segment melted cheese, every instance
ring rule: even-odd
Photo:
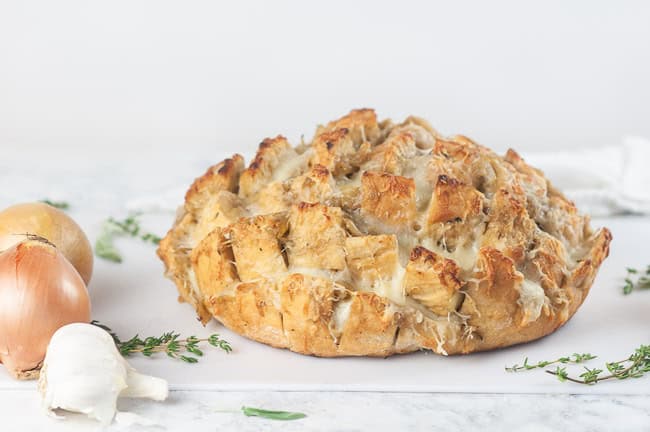
[[[333,329],[336,333],[340,334],[342,332],[346,322],[347,322],[350,312],[352,301],[351,299],[337,302],[334,309],[333,318]]]
[[[448,324],[438,321],[434,321],[435,325],[435,331],[434,336],[436,340],[436,347],[434,351],[439,354],[446,356],[448,355],[447,351],[443,348],[446,341],[445,335]]]
[[[307,166],[312,153],[311,148],[298,156],[293,149],[289,154],[284,157],[282,162],[274,169],[272,177],[269,183],[278,182],[283,182],[302,173]]]
[[[378,279],[372,286],[372,291],[378,295],[389,299],[399,305],[404,305],[406,301],[405,289],[403,281],[405,272],[405,268],[398,263],[393,273],[393,277],[388,280]]]
[[[426,208],[432,197],[434,184],[428,177],[429,170],[428,165],[432,157],[428,154],[414,157],[402,174],[405,177],[412,178],[415,184],[416,204],[418,210],[422,210]]]
[[[198,282],[195,273],[193,269],[189,268],[186,273],[187,277],[186,278],[187,283],[189,284],[190,292],[193,298],[199,303],[199,299],[201,298],[201,293],[198,286]]]
[[[316,278],[328,280],[337,283],[345,282],[349,282],[350,276],[348,269],[341,271],[334,271],[316,268],[297,266],[291,265],[288,269],[288,274],[301,274]]]
[[[339,188],[345,188],[352,189],[361,188],[362,171],[358,171],[349,178],[345,176],[340,177],[335,179]]]
[[[451,252],[444,251],[444,255],[448,258],[453,259],[463,270],[468,271],[473,271],[475,264],[477,260],[478,251],[475,245],[467,247],[460,247],[455,250]]]
[[[316,278],[326,279],[330,280],[330,272],[322,269],[306,267],[297,266],[289,266],[288,273],[291,274],[301,274],[310,276]]]
[[[527,279],[524,279],[522,283],[519,287],[520,296],[518,302],[524,313],[524,318],[523,325],[536,320],[540,316],[542,308],[545,302],[546,298],[543,288],[538,284]]]
[[[460,268],[466,272],[473,272],[475,267],[478,255],[478,251],[477,242],[474,242],[471,246],[457,247],[453,252],[448,251],[443,247],[438,245],[431,239],[424,239],[423,244],[424,247],[446,258],[453,260]]]
[[[409,260],[412,249],[416,247],[419,243],[418,239],[408,232],[397,232],[396,235],[398,242],[398,251],[399,261],[402,265],[406,266]]]

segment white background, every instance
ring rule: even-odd
[[[500,151],[508,147],[523,149],[613,144],[626,134],[650,136],[650,1],[439,2],[259,1],[252,2],[182,1],[4,1],[0,2],[0,148],[73,150],[89,160],[101,152],[129,152],[141,149],[155,158],[155,151],[172,151],[180,154],[208,148],[220,152],[251,151],[263,137],[283,133],[295,142],[303,134],[310,137],[317,123],[327,121],[355,107],[375,107],[381,116],[399,119],[411,113],[426,117],[443,133],[464,133]]]

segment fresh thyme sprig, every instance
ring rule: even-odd
[[[41,202],[62,210],[66,210],[70,208],[70,206],[68,202],[62,201],[55,201],[47,199],[42,199]]]
[[[232,348],[228,342],[220,338],[219,334],[213,334],[206,338],[201,339],[194,336],[181,339],[180,334],[172,332],[167,332],[158,337],[147,337],[143,339],[137,335],[126,341],[121,340],[109,327],[97,321],[92,321],[91,324],[98,326],[109,333],[113,338],[120,353],[125,357],[134,354],[140,354],[149,357],[157,353],[166,353],[169,357],[189,363],[197,363],[199,357],[203,356],[203,352],[199,347],[200,343],[205,342],[228,353],[232,352]]]
[[[161,238],[154,234],[142,230],[137,219],[140,214],[133,214],[123,220],[117,220],[112,217],[105,221],[100,235],[97,239],[95,245],[95,251],[96,255],[107,260],[118,263],[122,262],[122,258],[118,250],[114,245],[114,238],[118,236],[128,236],[140,239],[145,242],[151,243],[155,245],[159,244]]]
[[[627,358],[621,361],[605,363],[605,367],[609,373],[605,373],[604,369],[594,368],[592,369],[585,367],[585,371],[576,378],[569,375],[565,368],[558,367],[554,370],[548,370],[545,372],[557,377],[561,382],[568,381],[580,384],[593,385],[605,380],[616,379],[621,380],[631,378],[640,378],[650,371],[650,345],[642,345]]]
[[[540,361],[536,363],[530,364],[527,356],[522,365],[516,364],[510,367],[505,367],[505,370],[509,372],[518,372],[524,370],[529,370],[539,368],[544,368],[550,365],[557,364],[575,364],[582,363],[597,357],[589,353],[575,353],[570,356],[563,357],[550,361]]]
[[[632,293],[635,289],[638,290],[650,289],[650,266],[649,264],[643,272],[634,268],[627,268],[627,275],[624,280],[623,293],[625,295]],[[636,282],[632,279],[637,275]]]
[[[566,366],[557,365],[554,370],[545,370],[546,373],[556,376],[559,381],[564,382],[568,381],[580,384],[593,385],[604,380],[617,379],[639,378],[650,371],[650,345],[641,345],[626,359],[619,361],[605,363],[605,368],[610,373],[605,373],[605,369],[584,367],[584,372],[576,377],[569,375]],[[543,361],[533,364],[528,364],[528,357],[521,366],[516,364],[511,367],[506,367],[505,370],[509,372],[515,372],[540,368],[544,368],[553,364],[576,364],[597,358],[597,357],[589,353],[583,354],[576,353],[568,357],[560,357],[559,359],[551,361]]]

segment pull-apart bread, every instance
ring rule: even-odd
[[[548,335],[567,321],[585,300],[601,262],[608,256],[611,234],[606,228],[593,232],[588,219],[539,172],[510,149],[503,158],[463,136],[443,137],[424,120],[413,116],[398,125],[389,120],[378,122],[374,110],[360,109],[318,128],[312,141],[293,148],[283,136],[265,139],[248,168],[239,154],[212,167],[191,185],[176,221],[157,251],[184,301],[192,304],[204,324],[214,317],[230,329],[256,341],[301,353],[322,356],[385,356],[425,349],[441,354],[454,354],[493,349],[529,341]]]

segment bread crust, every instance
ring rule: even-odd
[[[175,222],[157,250],[169,277],[176,283],[181,300],[190,303],[204,324],[214,317],[229,328],[253,340],[305,354],[327,357],[344,356],[384,356],[424,349],[445,355],[495,349],[547,336],[571,318],[586,297],[603,260],[608,256],[612,234],[605,228],[592,232],[588,219],[538,171],[510,149],[503,158],[463,136],[444,138],[424,120],[411,116],[399,125],[387,120],[379,122],[373,109],[360,109],[318,128],[312,142],[293,148],[282,135],[264,140],[248,168],[239,154],[212,167],[191,185]]]

